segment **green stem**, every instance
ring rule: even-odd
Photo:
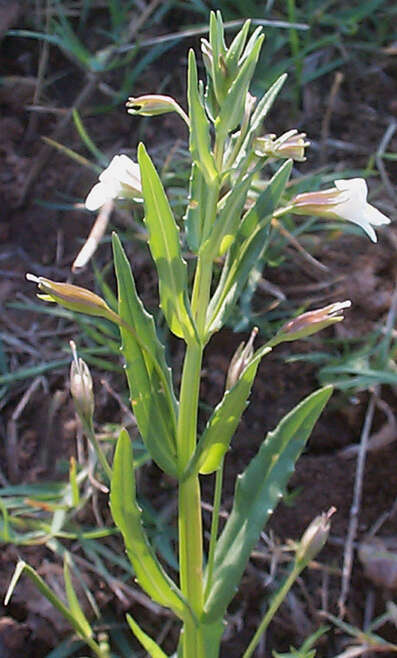
[[[98,441],[96,437],[94,429],[91,423],[84,423],[84,430],[88,439],[92,444],[93,446],[109,482],[111,482],[112,474],[112,470]]]
[[[206,582],[204,598],[205,600],[209,593],[211,587],[214,564],[215,549],[218,535],[219,519],[219,515],[222,490],[223,472],[224,460],[222,459],[221,465],[216,472],[214,498],[211,523],[211,529],[206,576]]]
[[[180,584],[181,590],[197,617],[201,616],[203,608],[202,567],[203,560],[202,549],[202,523],[199,480],[197,475],[179,484],[179,550]],[[200,376],[202,356],[202,347],[195,342],[187,346],[182,376],[177,438],[178,455],[180,472],[183,471],[195,449]],[[183,636],[183,658],[205,658],[200,628],[194,624],[193,619],[189,618],[185,621]]]
[[[305,566],[305,564],[299,566],[295,562],[292,569],[281,586],[272,599],[270,605],[257,630],[242,657],[243,658],[250,658],[255,650],[259,642],[261,636],[265,631],[273,618],[279,607],[287,595],[291,587]]]

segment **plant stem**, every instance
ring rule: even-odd
[[[96,437],[94,429],[92,424],[84,423],[84,430],[88,439],[92,444],[103,468],[106,475],[110,483],[111,482],[112,474],[112,470],[100,445]]]
[[[219,468],[216,472],[214,498],[211,523],[211,531],[209,547],[205,589],[204,600],[208,595],[212,582],[213,569],[216,544],[218,534],[219,520],[219,514],[222,490],[223,472],[224,461],[222,458],[222,462]]]
[[[270,605],[257,630],[242,657],[243,658],[250,658],[258,645],[261,635],[264,633],[287,594],[293,584],[305,565],[299,566],[295,562],[290,572],[272,599]]]
[[[181,589],[196,616],[200,618],[203,608],[202,567],[203,558],[202,551],[202,524],[199,480],[197,475],[179,484],[179,549],[180,583]],[[182,376],[178,425],[177,442],[180,473],[184,470],[195,448],[199,389],[202,354],[202,347],[195,342],[187,346]],[[185,623],[183,634],[183,658],[205,658],[200,629],[189,617]]]

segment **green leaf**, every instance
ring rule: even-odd
[[[274,82],[258,103],[253,113],[250,124],[250,129],[252,132],[256,132],[262,122],[267,115],[285,82],[287,77],[287,73],[284,73]]]
[[[197,69],[194,51],[190,49],[188,63],[188,100],[190,124],[190,141],[189,146],[192,159],[200,168],[207,182],[211,184],[217,177],[217,173],[214,158],[211,149],[211,144],[209,128],[209,123],[199,94]]]
[[[251,20],[247,19],[244,24],[240,31],[238,32],[227,51],[225,60],[228,78],[233,79],[238,72],[239,62],[240,58],[246,42],[247,37],[251,22]]]
[[[186,229],[186,237],[189,248],[192,252],[197,253],[201,244],[205,215],[204,217],[205,205],[202,200],[205,199],[206,185],[203,174],[197,164],[193,162],[189,185],[189,196],[186,211],[184,218]]]
[[[152,658],[168,658],[168,656],[164,653],[160,647],[149,635],[145,633],[135,621],[131,615],[127,614],[126,617],[129,625],[131,629],[135,636],[143,647],[149,653]]]
[[[258,264],[262,258],[267,242],[269,234],[269,225],[262,228],[258,227],[252,234],[240,247],[233,259],[230,252],[227,256],[217,288],[211,300],[207,313],[208,323],[206,330],[206,335],[210,335],[219,330],[227,319],[228,315],[233,309],[248,279],[253,267]]]
[[[140,144],[138,150],[138,159],[141,171],[145,210],[145,223],[148,228],[150,249],[157,268],[159,280],[160,303],[170,329],[175,335],[189,341],[197,338],[191,315],[187,294],[187,271],[186,262],[182,259],[179,238],[179,231],[159,176],[143,144]]]
[[[122,350],[126,363],[126,372],[134,414],[143,440],[152,458],[168,474],[176,476],[177,472],[176,435],[176,426],[177,404],[173,392],[171,374],[166,362],[163,346],[157,336],[153,319],[147,312],[138,296],[128,260],[117,235],[113,233],[113,247],[115,268],[118,284],[119,306],[119,314],[126,326],[121,325]],[[132,332],[126,327],[131,327]]]
[[[213,260],[218,256],[222,256],[232,245],[236,236],[236,233],[241,220],[241,216],[252,181],[253,173],[244,177],[242,181],[238,182],[224,198],[217,218],[209,236],[202,248],[205,255]]]
[[[235,130],[243,118],[248,90],[257,62],[264,37],[263,34],[257,38],[255,45],[250,54],[241,67],[239,72],[232,84],[222,105],[216,121],[217,129],[221,135],[225,135]]]
[[[279,204],[292,170],[293,160],[286,160],[279,168],[273,176],[264,190],[258,197],[254,205],[248,211],[245,215],[241,223],[235,246],[232,250],[233,253],[238,250],[239,246],[243,240],[250,237],[260,222],[266,219],[270,222],[273,213]]]
[[[145,592],[156,602],[166,607],[171,608],[178,617],[183,618],[187,613],[187,608],[177,587],[161,566],[147,538],[142,525],[142,513],[136,501],[136,492],[135,477],[133,465],[133,453],[131,441],[127,432],[124,428],[120,433],[114,456],[110,498],[110,505],[113,518],[123,537],[128,556],[137,576],[137,581]]]
[[[253,382],[261,359],[263,355],[251,361],[242,373],[234,386],[225,393],[222,400],[214,410],[200,439],[195,452],[187,469],[186,477],[199,473],[208,475],[218,469],[225,454],[229,447],[232,438],[247,404],[247,400],[250,394]],[[272,351],[268,348],[267,352]]]
[[[205,606],[204,621],[213,621],[222,617],[234,595],[250,555],[257,542],[265,524],[282,496],[297,459],[301,453],[317,419],[322,411],[332,392],[332,387],[325,387],[310,395],[285,416],[274,431],[268,434],[257,454],[252,460],[242,475],[238,477],[232,511],[218,541],[215,553],[213,577],[208,597]]]
[[[224,28],[221,14],[219,11],[215,14],[212,10],[210,14],[209,33],[209,39],[212,52],[212,61],[211,74],[215,96],[219,104],[221,105],[227,92],[227,84],[226,77],[222,68],[222,62],[224,62],[226,54],[226,46],[224,40]]]
[[[92,631],[87,622],[82,627],[80,622],[57,595],[50,589],[41,577],[37,574],[35,570],[23,561],[19,561],[17,564],[5,598],[5,605],[7,605],[20,578],[23,573],[27,575],[41,593],[62,615],[80,637],[84,638],[89,647],[99,648],[92,638]]]
[[[277,208],[292,170],[292,160],[287,160],[276,172],[265,189],[258,197],[255,203],[245,215],[242,220],[235,239],[231,246],[230,252],[227,257],[218,285],[210,303],[207,314],[208,319],[206,333],[211,334],[219,330],[229,314],[246,283],[253,266],[259,261],[263,254],[269,233],[269,226],[273,212]]]
[[[67,553],[65,553],[64,566],[64,573],[65,589],[71,613],[84,633],[84,637],[92,637],[92,630],[88,621],[84,614],[77,597],[73,586],[67,561]]]

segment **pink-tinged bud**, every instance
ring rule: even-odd
[[[328,512],[323,513],[312,521],[304,533],[297,547],[295,559],[298,566],[306,565],[317,556],[317,555],[322,549],[328,538],[331,524],[330,523],[331,516],[336,512],[336,508],[331,507]]]
[[[143,95],[139,97],[130,97],[126,104],[127,110],[129,114],[135,114],[145,116],[154,116],[176,111],[177,102],[171,96],[151,94],[149,95]]]
[[[112,311],[103,299],[94,293],[84,288],[70,284],[55,282],[43,277],[37,277],[32,274],[27,274],[26,278],[30,281],[37,283],[39,288],[44,294],[38,296],[46,301],[56,302],[70,310],[108,319],[113,322],[120,324],[120,319],[118,315]]]
[[[377,241],[376,233],[372,227],[390,223],[390,219],[367,202],[368,187],[365,180],[360,178],[344,180],[335,180],[335,187],[322,191],[298,194],[291,202],[292,207],[291,212],[304,215],[312,215],[335,219],[343,219],[361,226],[373,242]]]
[[[245,368],[253,355],[253,344],[259,329],[255,326],[252,331],[249,339],[246,345],[242,341],[231,360],[228,371],[226,381],[226,390],[229,390],[236,384]]]
[[[306,133],[300,133],[296,130],[291,130],[276,139],[276,135],[270,134],[255,139],[254,144],[254,152],[260,157],[290,158],[297,161],[305,161],[305,150],[311,143],[306,139]]]
[[[296,340],[313,334],[344,319],[343,315],[340,312],[351,306],[351,300],[331,304],[321,309],[306,312],[291,320],[282,326],[274,338],[270,343],[275,344]]]
[[[70,372],[70,387],[76,410],[77,413],[84,425],[91,425],[93,417],[95,402],[94,404],[93,383],[92,378],[88,366],[82,359],[78,357],[75,344],[72,340],[70,343],[73,355],[73,359]]]
[[[150,94],[134,98],[135,97],[130,97],[126,104],[128,114],[150,117],[172,112],[176,112],[184,121],[188,126],[190,122],[188,117],[176,100],[169,96],[163,95]]]

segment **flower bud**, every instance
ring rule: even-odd
[[[126,104],[128,113],[134,115],[146,116],[150,117],[172,112],[176,112],[185,122],[189,127],[190,123],[189,118],[181,106],[172,97],[164,95],[158,95],[153,94],[149,95],[144,95],[136,98],[132,97],[129,98]]]
[[[270,343],[274,345],[284,342],[293,341],[313,334],[344,319],[343,314],[340,314],[340,311],[351,306],[351,300],[331,304],[321,309],[306,312],[291,320],[282,326],[274,338]]]
[[[139,97],[130,97],[126,104],[128,114],[146,116],[154,116],[176,111],[179,106],[177,102],[172,97],[164,95],[151,94],[149,95],[143,95]]]
[[[236,384],[245,368],[253,355],[253,344],[259,328],[254,327],[252,331],[249,339],[246,345],[242,341],[231,360],[228,371],[226,381],[226,390],[229,390]]]
[[[316,557],[327,541],[330,529],[330,520],[332,516],[336,511],[336,508],[332,507],[325,513],[323,513],[312,521],[304,533],[297,547],[295,559],[297,563],[302,563],[307,564]]]
[[[84,425],[91,425],[94,412],[94,406],[93,381],[88,366],[77,354],[75,343],[72,340],[70,343],[73,355],[73,359],[70,372],[70,387],[76,410],[77,413]]]
[[[290,130],[283,135],[276,139],[276,135],[272,134],[268,134],[262,137],[255,138],[254,147],[255,154],[261,157],[290,158],[297,161],[305,161],[305,148],[309,146],[310,142],[305,139],[307,133],[300,133],[296,130]]]
[[[70,310],[84,313],[90,315],[107,318],[113,322],[120,323],[120,319],[118,315],[112,311],[103,299],[94,293],[84,288],[71,284],[56,282],[50,280],[44,277],[37,277],[29,272],[26,276],[28,280],[37,283],[39,288],[45,295],[37,295],[46,301],[56,302]]]

